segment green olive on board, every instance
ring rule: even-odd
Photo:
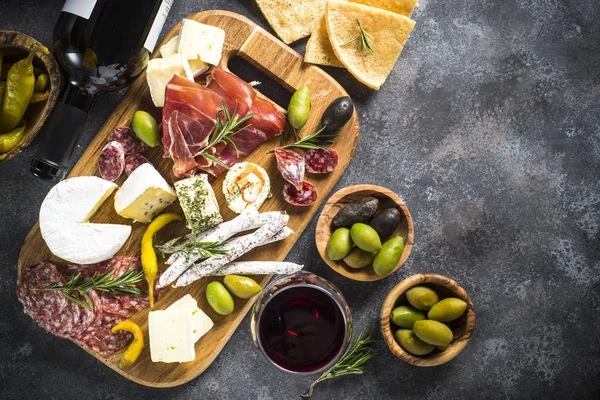
[[[157,123],[155,119],[148,113],[144,111],[136,111],[133,117],[131,126],[137,137],[143,142],[150,147],[157,147],[160,143],[160,135]]]
[[[373,253],[365,251],[355,246],[343,259],[346,264],[350,267],[355,269],[359,269],[368,266],[372,262],[374,255]]]
[[[426,355],[430,353],[434,350],[435,346],[427,343],[418,338],[412,330],[408,329],[400,329],[395,332],[395,338],[399,345],[406,351],[414,355],[421,356]]]
[[[301,129],[306,123],[309,117],[311,106],[311,100],[310,102],[311,93],[308,87],[304,86],[295,91],[290,100],[288,107],[288,120],[294,129]]]
[[[350,229],[346,228],[337,228],[331,236],[327,244],[326,251],[327,257],[332,260],[337,261],[343,259],[351,251],[352,247],[352,242],[351,238]]]
[[[379,200],[373,197],[368,196],[357,202],[347,204],[344,208],[337,213],[332,222],[334,227],[350,227],[356,223],[366,223],[376,212],[379,204]]]
[[[406,305],[402,305],[393,309],[391,316],[391,321],[396,325],[402,328],[411,329],[416,321],[427,319],[425,313],[421,311]]]
[[[239,298],[244,299],[248,299],[260,293],[261,289],[260,285],[255,281],[248,277],[236,275],[228,275],[224,277],[223,283],[230,293]]]
[[[385,240],[393,234],[397,228],[401,220],[401,214],[399,210],[395,208],[388,208],[378,213],[373,217],[369,223],[369,226],[376,230],[381,239],[381,240]]]
[[[457,319],[464,314],[467,307],[467,303],[459,298],[445,298],[437,303],[429,310],[428,314],[428,318],[434,320],[442,322],[449,322]]]
[[[368,252],[376,252],[380,250],[382,246],[381,241],[376,231],[371,227],[363,223],[357,223],[352,226],[350,231],[352,240],[359,248]]]
[[[219,282],[215,281],[208,284],[206,290],[206,297],[209,304],[213,309],[217,313],[223,315],[227,315],[233,312],[234,306],[234,301],[231,295],[224,286]]]
[[[413,330],[417,337],[423,341],[434,346],[444,346],[449,345],[453,338],[453,334],[450,328],[440,322],[432,320],[423,320],[419,321],[416,321],[413,326]]]
[[[373,269],[377,275],[382,276],[391,272],[397,264],[401,257],[404,249],[404,240],[401,236],[397,236],[390,239],[383,244],[380,251],[375,256],[373,263]]]
[[[406,291],[406,297],[409,304],[416,308],[420,310],[429,310],[439,301],[439,297],[437,293],[432,289],[428,287],[424,286],[416,286],[411,288]]]

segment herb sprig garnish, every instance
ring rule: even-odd
[[[66,284],[62,285],[57,281],[43,288],[35,288],[31,290],[44,291],[59,291],[69,300],[74,302],[84,308],[91,309],[93,306],[88,294],[90,290],[94,289],[103,292],[117,294],[146,295],[136,284],[143,280],[144,276],[143,271],[139,271],[131,270],[116,278],[110,278],[116,272],[117,268],[103,274],[99,275],[94,274],[88,281],[81,281],[81,272],[70,279]],[[85,302],[74,296],[77,292],[85,301]]]
[[[237,110],[238,104],[236,100],[232,114],[229,110],[224,100],[221,100],[222,104],[222,108],[217,112],[216,117],[215,126],[208,144],[205,148],[194,155],[197,156],[202,156],[222,166],[228,170],[230,166],[207,151],[219,143],[223,142],[227,144],[231,144],[234,148],[238,157],[239,157],[239,151],[233,140],[233,137],[242,131],[250,127],[252,124],[245,124],[249,119],[253,117],[256,113],[249,113],[242,118],[238,115]]]
[[[355,37],[346,43],[345,43],[340,46],[346,46],[360,39],[361,51],[368,50],[371,55],[376,54],[370,42],[374,40],[372,36],[361,27],[360,21],[356,18],[356,24],[359,29],[359,34]]]
[[[329,132],[325,132],[326,127],[323,127],[311,135],[306,136],[294,143],[281,147],[283,149],[293,148],[312,149],[323,149],[325,145],[329,145],[333,144],[333,140],[340,134],[340,131]]]
[[[359,336],[351,345],[344,355],[334,366],[324,373],[310,385],[308,393],[301,396],[304,398],[308,398],[312,396],[315,386],[319,383],[326,380],[346,375],[355,375],[364,373],[363,365],[373,357],[372,351],[375,340],[370,336],[372,328],[371,326],[367,331],[363,332]]]
[[[229,255],[229,251],[226,249],[224,249],[225,242],[199,242],[193,239],[193,241],[185,243],[181,246],[181,250],[190,260],[192,253],[202,259],[219,257]]]

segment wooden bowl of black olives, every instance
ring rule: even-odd
[[[374,185],[356,185],[342,189],[329,198],[320,215],[317,225],[315,237],[317,248],[323,260],[334,270],[344,276],[357,281],[375,281],[389,276],[401,267],[409,256],[413,246],[414,232],[412,217],[406,205],[397,195],[388,189]]]
[[[465,348],[471,337],[475,322],[475,315],[472,302],[466,291],[453,280],[442,275],[425,273],[411,276],[398,283],[387,296],[381,309],[381,331],[386,344],[392,353],[409,364],[422,367],[428,367],[440,365],[453,359]]]

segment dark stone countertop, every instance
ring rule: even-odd
[[[367,89],[342,70],[330,70],[355,100],[361,123],[361,138],[356,156],[336,188],[371,182],[395,190],[408,205],[415,221],[415,247],[405,266],[390,278],[366,285],[345,279],[328,268],[317,256],[314,243],[314,218],[287,259],[307,264],[308,269],[333,281],[347,297],[359,331],[377,317],[384,297],[398,281],[417,272],[435,272],[450,276],[466,288],[475,303],[477,318],[474,336],[464,352],[451,362],[436,368],[414,368],[395,358],[380,341],[364,376],[342,378],[318,385],[314,399],[600,398],[600,315],[600,23],[600,3],[596,0],[423,1],[414,15],[417,25],[390,78],[378,93]],[[51,186],[27,174],[35,143],[15,159],[0,164],[3,211],[0,215],[0,355],[0,398],[5,399],[117,399],[138,398],[199,399],[295,399],[306,390],[312,378],[290,376],[267,366],[252,344],[247,317],[212,366],[198,378],[181,387],[156,390],[126,380],[71,343],[45,333],[25,314],[15,295],[16,265],[20,246],[37,217],[39,206]],[[0,29],[21,30],[51,47],[52,27],[64,1],[5,0],[0,10]],[[268,27],[253,1],[176,0],[163,33],[183,17],[205,9],[225,9],[239,12]],[[93,111],[75,158],[79,157],[123,94],[115,93],[104,97]]]

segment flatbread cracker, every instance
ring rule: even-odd
[[[271,26],[283,42],[289,44],[310,35],[312,28],[316,22],[324,13],[327,0],[256,0],[259,7]]]
[[[331,45],[327,31],[325,15],[323,15],[314,29],[308,42],[307,43],[304,61],[309,63],[337,67],[344,67],[335,54]]]
[[[374,7],[392,12],[398,14],[410,17],[415,8],[418,7],[418,0],[348,0],[351,2],[361,4],[368,6]]]
[[[415,24],[410,18],[384,10],[348,2],[336,0],[329,0],[326,10],[326,21],[328,34],[335,54],[348,70],[353,75],[361,82],[378,91],[392,70]],[[362,27],[370,36],[369,42],[374,50],[374,55],[366,49],[361,49],[360,30],[357,24],[358,19]]]

